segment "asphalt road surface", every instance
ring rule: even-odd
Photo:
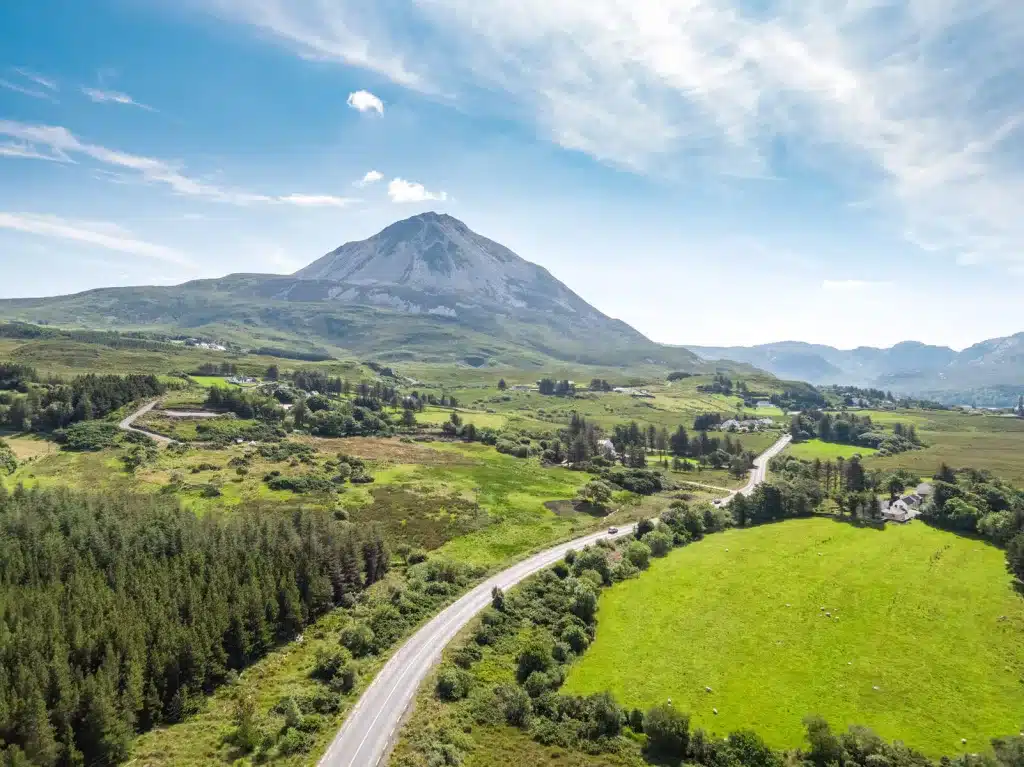
[[[145,434],[160,444],[170,444],[173,440],[164,436],[142,429],[133,426],[136,419],[149,412],[158,404],[159,400],[153,400],[140,408],[124,419],[118,424],[121,430]]]
[[[559,561],[569,549],[578,549],[604,538],[618,538],[633,534],[634,524],[619,527],[617,534],[597,533],[562,544],[530,557],[485,581],[443,611],[415,633],[390,659],[361,697],[318,764],[322,767],[376,767],[388,753],[397,730],[420,685],[440,657],[442,650],[473,617],[490,603],[492,589],[496,586],[506,591],[531,575]],[[788,445],[790,438],[787,434],[757,458],[748,484],[738,492],[748,494],[766,478],[768,461]]]

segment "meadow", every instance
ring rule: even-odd
[[[884,469],[907,468],[925,477],[932,476],[942,463],[955,467],[970,467],[988,470],[1020,487],[1024,486],[1024,419],[979,413],[965,413],[957,411],[913,411],[875,412],[863,411],[879,423],[888,424],[899,422],[915,426],[925,448],[886,457],[874,456],[865,460],[866,467]]]
[[[692,713],[694,724],[720,734],[751,727],[775,747],[798,747],[803,739],[802,717],[820,713],[836,727],[857,723],[869,726],[886,739],[898,739],[933,756],[961,751],[963,737],[971,750],[987,751],[989,738],[1018,732],[1024,707],[1024,648],[1018,640],[1024,627],[1024,601],[1013,589],[1000,549],[933,529],[919,522],[875,531],[819,517],[718,534],[654,562],[646,574],[608,589],[599,600],[597,639],[573,668],[562,691],[581,694],[610,690],[624,706],[644,708],[671,699],[675,706]]]
[[[866,457],[873,455],[879,451],[873,448],[825,442],[816,439],[791,444],[786,448],[787,453],[803,460],[809,460],[834,461],[838,458],[847,459],[855,455]]]

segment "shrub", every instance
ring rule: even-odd
[[[468,695],[471,684],[472,678],[466,671],[456,666],[444,666],[438,673],[436,688],[437,695],[443,700],[452,701],[463,699]]]
[[[350,675],[354,681],[354,676],[352,666],[352,654],[346,647],[340,647],[333,649],[320,649],[317,654],[312,676],[325,682],[329,683],[339,677]]]
[[[288,755],[307,752],[312,748],[314,741],[314,736],[309,733],[302,732],[297,729],[290,729],[284,733],[278,741],[278,749],[281,754]]]
[[[549,675],[540,671],[535,671],[529,675],[523,684],[523,687],[531,698],[537,698],[554,686],[553,681]]]
[[[498,686],[495,690],[495,696],[498,708],[508,724],[520,727],[528,726],[532,711],[531,700],[527,692],[517,685],[506,684]]]
[[[651,554],[651,548],[641,541],[631,541],[625,552],[625,558],[629,560],[634,566],[640,570],[644,570],[648,568]]]
[[[373,650],[376,637],[370,627],[361,621],[356,621],[343,629],[340,636],[340,642],[342,646],[349,650],[354,657],[363,657],[370,654]]]
[[[62,444],[66,450],[77,451],[96,451],[111,446],[115,443],[119,430],[115,424],[96,421],[90,421],[74,424],[65,430],[59,430],[54,432],[55,439]]]
[[[689,743],[689,717],[678,711],[670,704],[661,704],[650,709],[644,717],[643,729],[647,736],[648,749],[655,756],[670,759],[680,759],[686,756]]]
[[[561,635],[561,640],[567,644],[574,653],[581,654],[589,645],[590,639],[586,631],[581,626],[573,624],[566,628]]]
[[[13,451],[3,440],[0,440],[0,475],[7,474],[12,474],[16,471],[18,464]]]
[[[661,531],[656,531],[646,534],[641,541],[648,546],[653,556],[658,557],[666,556],[673,549],[673,537]]]
[[[528,638],[517,658],[517,679],[522,683],[534,672],[546,672],[553,664],[554,641],[550,634],[545,631],[537,630]]]
[[[475,663],[482,659],[482,653],[477,647],[467,644],[456,649],[452,654],[452,662],[459,667],[464,669],[468,669]]]

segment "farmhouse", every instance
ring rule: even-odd
[[[894,501],[886,501],[881,504],[883,520],[903,523],[917,517],[926,495],[930,492],[930,485],[923,484],[918,487],[917,492],[905,495]]]

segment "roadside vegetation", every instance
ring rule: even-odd
[[[918,524],[883,530],[812,516],[796,495],[764,485],[741,511],[734,505],[725,510],[679,503],[639,529],[635,538],[582,550],[508,593],[494,592],[492,604],[445,653],[445,660],[420,691],[416,710],[396,748],[392,763],[406,767],[438,764],[739,765],[933,765],[941,754],[970,753],[941,760],[943,765],[1018,765],[1024,740],[1016,735],[1022,701],[1019,680],[1024,662],[1018,639],[1024,626],[1024,605],[1005,573],[1001,551]],[[704,537],[736,525],[745,527],[793,516],[802,518]],[[866,722],[847,731],[832,731],[829,722]]]

